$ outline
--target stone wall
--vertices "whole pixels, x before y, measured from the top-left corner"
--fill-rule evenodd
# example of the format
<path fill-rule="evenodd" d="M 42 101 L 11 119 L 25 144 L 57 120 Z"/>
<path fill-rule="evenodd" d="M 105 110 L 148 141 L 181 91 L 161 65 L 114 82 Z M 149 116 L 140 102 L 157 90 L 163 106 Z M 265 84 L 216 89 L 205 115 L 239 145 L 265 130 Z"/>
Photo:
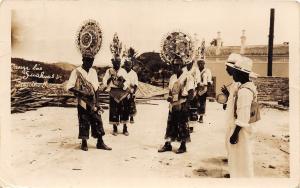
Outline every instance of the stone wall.
<path fill-rule="evenodd" d="M 257 87 L 258 93 L 258 100 L 261 101 L 288 101 L 289 99 L 289 78 L 285 77 L 259 77 L 254 81 Z"/>

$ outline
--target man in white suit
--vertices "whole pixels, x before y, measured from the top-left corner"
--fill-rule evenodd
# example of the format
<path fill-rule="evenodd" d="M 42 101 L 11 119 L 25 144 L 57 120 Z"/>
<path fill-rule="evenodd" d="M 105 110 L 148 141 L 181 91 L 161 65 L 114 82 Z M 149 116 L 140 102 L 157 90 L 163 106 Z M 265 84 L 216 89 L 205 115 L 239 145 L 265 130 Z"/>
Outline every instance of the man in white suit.
<path fill-rule="evenodd" d="M 233 105 L 233 113 L 231 115 L 234 119 L 229 126 L 229 135 L 228 140 L 226 140 L 228 152 L 228 160 L 230 176 L 231 178 L 240 177 L 253 177 L 254 173 L 253 166 L 253 156 L 252 152 L 253 132 L 254 125 L 251 123 L 249 123 L 250 119 L 251 105 L 253 100 L 257 99 L 257 92 L 256 87 L 253 82 L 250 81 L 249 75 L 252 74 L 252 60 L 246 57 L 242 57 L 234 64 L 230 64 L 225 64 L 233 68 L 233 78 L 235 82 L 239 82 L 241 84 L 238 89 L 235 96 L 233 96 L 234 101 L 232 105 Z"/>

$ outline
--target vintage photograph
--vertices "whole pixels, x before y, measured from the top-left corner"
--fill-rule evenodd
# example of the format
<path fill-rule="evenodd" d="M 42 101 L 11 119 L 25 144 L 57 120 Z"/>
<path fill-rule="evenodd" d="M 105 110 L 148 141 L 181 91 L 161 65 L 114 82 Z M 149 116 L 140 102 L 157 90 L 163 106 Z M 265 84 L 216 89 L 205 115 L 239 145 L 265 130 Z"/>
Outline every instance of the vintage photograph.
<path fill-rule="evenodd" d="M 289 101 L 290 45 L 288 17 L 286 13 L 294 4 L 290 2 L 263 3 L 231 1 L 226 2 L 186 1 L 87 1 L 68 2 L 50 1 L 31 6 L 11 9 L 11 91 L 10 158 L 13 171 L 12 185 L 28 187 L 86 187 L 90 185 L 100 185 L 102 180 L 111 178 L 115 181 L 129 181 L 133 178 L 178 178 L 186 181 L 210 178 L 226 179 L 243 178 L 290 178 L 290 144 Z M 105 185 L 117 184 L 106 180 Z"/>

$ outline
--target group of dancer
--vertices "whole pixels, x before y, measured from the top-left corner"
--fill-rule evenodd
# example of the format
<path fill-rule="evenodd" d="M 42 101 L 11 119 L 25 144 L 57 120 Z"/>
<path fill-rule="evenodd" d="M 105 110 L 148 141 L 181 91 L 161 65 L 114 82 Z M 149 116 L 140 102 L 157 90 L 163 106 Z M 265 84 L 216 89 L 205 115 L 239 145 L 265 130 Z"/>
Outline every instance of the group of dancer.
<path fill-rule="evenodd" d="M 101 114 L 103 110 L 100 105 L 99 98 L 99 92 L 107 91 L 108 91 L 110 96 L 109 103 L 109 123 L 113 125 L 113 135 L 117 136 L 118 132 L 118 125 L 123 124 L 123 129 L 122 133 L 127 136 L 129 135 L 127 124 L 129 123 L 135 123 L 133 118 L 136 113 L 135 99 L 135 95 L 138 85 L 138 80 L 136 72 L 132 69 L 133 65 L 132 60 L 128 58 L 124 61 L 124 68 L 121 67 L 121 58 L 116 57 L 111 60 L 113 67 L 106 70 L 106 72 L 103 78 L 103 87 L 102 91 L 100 91 L 98 77 L 96 70 L 92 68 L 94 58 L 92 57 L 83 56 L 82 61 L 82 65 L 73 70 L 71 74 L 67 85 L 67 89 L 72 92 L 78 99 L 79 139 L 82 139 L 81 150 L 88 151 L 87 140 L 89 137 L 89 130 L 91 127 L 91 136 L 98 139 L 97 146 L 98 149 L 110 150 L 112 149 L 104 144 L 102 137 L 105 134 L 102 121 Z"/>
<path fill-rule="evenodd" d="M 252 70 L 252 60 L 239 54 L 233 53 L 228 57 L 226 64 L 226 70 L 228 75 L 232 77 L 232 83 L 227 86 L 223 86 L 221 90 L 226 99 L 223 103 L 223 109 L 226 110 L 225 126 L 227 127 L 225 135 L 225 145 L 227 153 L 230 177 L 253 177 L 253 156 L 252 152 L 254 125 L 260 119 L 259 108 L 257 101 L 257 89 L 251 79 L 257 76 Z M 166 141 L 162 148 L 157 151 L 161 152 L 172 151 L 171 141 L 181 141 L 180 147 L 175 153 L 182 153 L 186 152 L 186 142 L 190 141 L 189 121 L 193 120 L 193 106 L 198 104 L 200 117 L 198 118 L 202 123 L 205 110 L 205 106 L 200 106 L 205 103 L 207 94 L 202 94 L 207 92 L 207 77 L 197 77 L 203 79 L 199 82 L 189 72 L 191 69 L 191 64 L 183 65 L 182 60 L 176 60 L 173 64 L 174 74 L 171 76 L 169 84 L 169 95 L 168 100 L 170 104 L 169 113 L 165 137 Z M 203 70 L 204 61 L 201 59 L 197 61 L 200 72 Z"/>
<path fill-rule="evenodd" d="M 81 149 L 87 152 L 88 148 L 87 141 L 90 129 L 92 137 L 97 138 L 97 149 L 112 150 L 104 142 L 102 138 L 105 134 L 101 115 L 103 110 L 99 104 L 99 92 L 108 91 L 110 96 L 109 103 L 109 123 L 113 125 L 113 135 L 118 136 L 118 125 L 123 124 L 123 128 L 122 133 L 128 137 L 129 134 L 127 126 L 129 122 L 134 123 L 133 117 L 136 113 L 135 96 L 138 86 L 138 78 L 136 73 L 133 69 L 133 60 L 132 56 L 125 57 L 123 61 L 123 69 L 121 66 L 121 60 L 120 53 L 113 53 L 114 57 L 111 59 L 112 67 L 106 70 L 105 74 L 102 81 L 103 87 L 100 89 L 96 70 L 92 68 L 94 60 L 95 53 L 90 53 L 86 48 L 82 51 L 82 65 L 73 70 L 67 85 L 67 89 L 72 92 L 78 99 L 79 139 L 82 139 Z M 226 116 L 225 123 L 227 127 L 226 137 L 225 141 L 228 158 L 230 177 L 253 177 L 253 171 L 252 145 L 253 123 L 259 120 L 258 112 L 253 108 L 253 104 L 257 101 L 257 89 L 249 77 L 256 76 L 252 71 L 252 60 L 237 54 L 231 54 L 228 58 L 226 64 L 226 71 L 233 79 L 232 84 L 225 86 L 221 89 L 226 99 L 227 104 L 223 104 L 226 111 Z M 186 143 L 190 141 L 190 133 L 194 131 L 190 122 L 197 121 L 202 124 L 205 111 L 207 92 L 207 88 L 212 84 L 211 73 L 209 69 L 205 68 L 205 61 L 203 58 L 187 61 L 177 56 L 170 64 L 173 73 L 169 80 L 169 94 L 167 99 L 169 106 L 167 125 L 165 135 L 165 143 L 157 152 L 163 152 L 172 151 L 171 141 L 180 141 L 180 146 L 176 151 L 177 154 L 187 152 Z M 87 41 L 83 32 L 82 43 Z M 117 48 L 115 52 L 121 50 Z"/>
<path fill-rule="evenodd" d="M 105 134 L 101 117 L 102 108 L 99 104 L 99 93 L 104 91 L 109 92 L 109 123 L 113 125 L 112 135 L 118 136 L 118 125 L 123 124 L 123 128 L 122 133 L 127 136 L 129 135 L 127 124 L 135 122 L 133 118 L 136 113 L 135 96 L 138 86 L 138 78 L 137 74 L 133 69 L 133 58 L 124 58 L 123 69 L 121 66 L 121 59 L 118 55 L 111 59 L 112 67 L 106 70 L 105 74 L 102 80 L 102 91 L 100 91 L 98 78 L 96 70 L 92 68 L 94 57 L 83 56 L 82 61 L 82 65 L 73 70 L 71 74 L 67 85 L 67 89 L 75 94 L 78 100 L 79 136 L 82 141 L 81 150 L 88 150 L 87 143 L 89 136 L 89 130 L 91 127 L 92 136 L 98 139 L 97 148 L 110 150 L 110 148 L 104 144 L 102 137 Z M 190 140 L 189 134 L 194 131 L 188 123 L 190 121 L 198 121 L 203 124 L 203 117 L 205 113 L 207 92 L 208 85 L 212 83 L 210 69 L 205 68 L 205 61 L 201 59 L 195 62 L 191 62 L 185 65 L 181 59 L 176 59 L 174 64 L 172 64 L 172 69 L 174 73 L 170 78 L 169 83 L 169 95 L 167 100 L 170 104 L 169 109 L 169 113 L 165 138 L 167 140 L 165 146 L 158 151 L 162 152 L 171 150 L 171 141 L 181 141 L 181 145 L 177 152 L 178 153 L 186 152 L 185 142 Z M 92 92 L 85 91 L 87 86 Z"/>
<path fill-rule="evenodd" d="M 135 98 L 135 94 L 137 90 L 138 84 L 138 80 L 137 73 L 133 69 L 133 60 L 129 58 L 125 59 L 124 64 L 124 70 L 121 66 L 121 57 L 115 57 L 111 60 L 113 67 L 108 69 L 105 74 L 102 82 L 105 90 L 109 92 L 110 96 L 109 103 L 109 123 L 113 125 L 113 135 L 117 136 L 118 132 L 118 125 L 123 123 L 123 131 L 122 131 L 124 135 L 129 136 L 127 125 L 130 119 L 130 123 L 134 123 L 133 117 L 136 113 Z"/>
<path fill-rule="evenodd" d="M 198 121 L 199 123 L 203 123 L 203 117 L 205 113 L 208 88 L 212 83 L 211 72 L 208 68 L 205 68 L 205 59 L 196 59 L 185 64 L 179 57 L 171 64 L 173 70 L 173 74 L 170 78 L 169 83 L 169 95 L 167 100 L 170 104 L 165 137 L 165 145 L 157 151 L 160 152 L 172 151 L 171 141 L 178 141 L 182 143 L 176 152 L 178 154 L 186 152 L 186 142 L 190 142 L 190 135 L 193 131 L 193 122 Z"/>

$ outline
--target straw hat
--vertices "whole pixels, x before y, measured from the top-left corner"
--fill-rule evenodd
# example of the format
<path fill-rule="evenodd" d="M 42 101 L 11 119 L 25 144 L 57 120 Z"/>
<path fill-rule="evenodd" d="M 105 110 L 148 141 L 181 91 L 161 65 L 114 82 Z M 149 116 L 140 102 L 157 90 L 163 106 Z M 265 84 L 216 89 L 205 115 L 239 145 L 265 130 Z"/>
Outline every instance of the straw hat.
<path fill-rule="evenodd" d="M 228 58 L 227 61 L 226 65 L 230 64 L 234 64 L 242 58 L 243 57 L 239 54 L 235 53 L 231 53 Z"/>
<path fill-rule="evenodd" d="M 253 63 L 251 59 L 247 57 L 243 57 L 242 55 L 242 57 L 238 59 L 235 63 L 235 64 L 230 63 L 226 63 L 226 65 L 231 67 L 235 69 L 249 74 L 251 76 L 249 77 L 254 77 L 254 78 L 258 76 L 258 74 L 254 73 L 252 70 Z"/>

